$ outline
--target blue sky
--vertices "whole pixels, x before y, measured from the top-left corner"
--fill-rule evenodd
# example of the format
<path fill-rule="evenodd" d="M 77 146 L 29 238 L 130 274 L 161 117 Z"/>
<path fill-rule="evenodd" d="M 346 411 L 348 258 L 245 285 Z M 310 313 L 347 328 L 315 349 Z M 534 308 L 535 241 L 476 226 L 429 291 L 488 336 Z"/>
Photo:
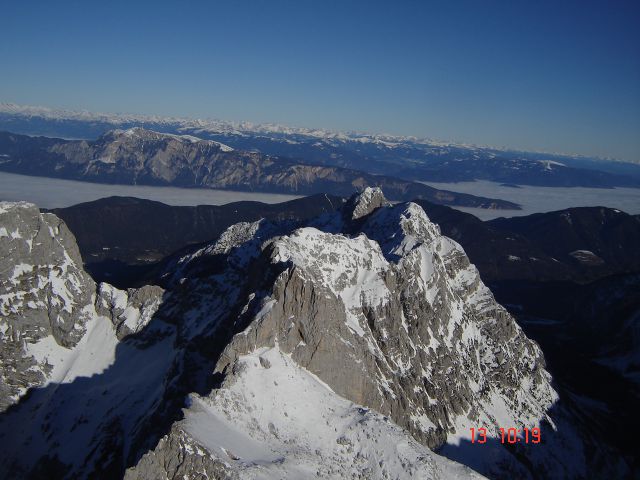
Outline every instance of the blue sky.
<path fill-rule="evenodd" d="M 640 1 L 592 1 L 534 0 L 416 1 L 192 1 L 3 2 L 0 24 L 0 101 L 87 110 L 204 117 L 422 136 L 481 144 L 598 155 L 640 162 Z"/>

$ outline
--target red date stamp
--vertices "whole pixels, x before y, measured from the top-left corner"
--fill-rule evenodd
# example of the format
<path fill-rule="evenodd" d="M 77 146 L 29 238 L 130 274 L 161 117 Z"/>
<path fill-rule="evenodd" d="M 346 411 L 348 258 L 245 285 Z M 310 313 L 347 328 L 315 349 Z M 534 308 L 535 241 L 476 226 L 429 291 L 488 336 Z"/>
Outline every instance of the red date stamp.
<path fill-rule="evenodd" d="M 541 441 L 541 433 L 540 428 L 535 427 L 530 429 L 525 427 L 520 429 L 514 428 L 500 428 L 500 439 L 502 444 L 506 443 L 511 444 L 523 443 L 530 444 L 528 443 L 539 444 Z M 487 428 L 470 428 L 471 436 L 471 443 L 483 444 L 487 442 Z"/>

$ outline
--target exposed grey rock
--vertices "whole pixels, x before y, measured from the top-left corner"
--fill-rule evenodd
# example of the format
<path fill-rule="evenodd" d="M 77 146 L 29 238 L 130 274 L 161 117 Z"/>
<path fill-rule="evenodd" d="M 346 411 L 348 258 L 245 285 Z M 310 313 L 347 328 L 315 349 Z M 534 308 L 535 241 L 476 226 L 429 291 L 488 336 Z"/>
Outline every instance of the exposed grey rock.
<path fill-rule="evenodd" d="M 350 220 L 357 220 L 371 213 L 376 209 L 389 204 L 381 189 L 376 187 L 377 188 L 367 188 L 361 193 L 350 198 L 344 208 L 345 212 L 350 218 Z"/>
<path fill-rule="evenodd" d="M 341 396 L 387 415 L 422 443 L 436 449 L 449 439 L 468 435 L 468 427 L 483 427 L 498 436 L 498 428 L 531 428 L 553 420 L 548 416 L 558 399 L 538 346 L 527 339 L 510 315 L 495 300 L 458 244 L 442 235 L 415 203 L 379 208 L 376 192 L 367 191 L 352 200 L 343 213 L 349 223 L 327 217 L 314 225 L 329 226 L 330 234 L 308 227 L 263 241 L 259 258 L 253 238 L 246 243 L 253 263 L 245 264 L 228 259 L 223 273 L 196 283 L 186 278 L 193 300 L 207 291 L 222 299 L 191 313 L 204 319 L 213 311 L 237 311 L 208 331 L 212 334 L 224 327 L 239 330 L 220 357 L 215 372 L 227 375 L 223 388 L 231 388 L 245 370 L 240 358 L 263 348 L 279 348 L 303 368 L 316 375 Z M 569 475 L 582 473 L 585 460 L 580 442 L 568 435 L 550 441 L 544 453 L 530 451 L 526 454 L 538 469 Z M 502 446 L 487 447 L 494 464 L 481 467 L 498 475 L 530 476 L 526 468 Z M 228 284 L 243 278 L 244 291 L 228 293 Z M 577 465 L 565 463 L 558 453 L 560 447 L 566 455 L 578 458 Z M 234 243 L 234 255 L 242 256 L 244 243 Z M 349 236 L 334 230 L 342 225 L 350 230 Z"/>
<path fill-rule="evenodd" d="M 239 476 L 220 460 L 212 457 L 207 450 L 200 445 L 191 437 L 178 427 L 174 427 L 171 432 L 160 440 L 156 448 L 142 457 L 136 466 L 127 470 L 124 476 L 125 480 L 155 480 L 159 479 L 182 480 L 186 478 L 197 480 L 201 479 L 218 480 L 236 480 Z"/>
<path fill-rule="evenodd" d="M 97 296 L 96 285 L 84 270 L 75 240 L 63 222 L 53 214 L 41 214 L 35 205 L 3 202 L 0 206 L 0 420 L 0 442 L 3 446 L 0 478 L 57 478 L 85 476 L 110 479 L 121 469 L 129 448 L 140 443 L 138 437 L 149 431 L 151 420 L 170 398 L 163 399 L 176 373 L 172 368 L 177 353 L 172 350 L 174 328 L 163 322 L 148 325 L 163 298 L 162 288 L 150 286 L 123 292 L 103 283 Z M 133 333 L 140 333 L 135 342 L 121 346 L 117 340 Z"/>
<path fill-rule="evenodd" d="M 157 311 L 164 294 L 164 290 L 157 286 L 148 285 L 137 289 L 120 290 L 106 283 L 101 283 L 98 288 L 98 295 L 96 301 L 96 311 L 100 314 L 110 318 L 120 340 L 133 333 L 137 333 L 147 325 Z"/>
<path fill-rule="evenodd" d="M 242 334 L 237 335 L 224 352 L 217 368 L 221 373 L 239 356 L 264 346 L 273 346 L 276 342 L 302 366 L 317 375 L 341 395 L 392 417 L 394 421 L 431 447 L 441 446 L 449 433 L 457 430 L 456 417 L 467 417 L 473 424 L 496 428 L 491 395 L 509 399 L 506 413 L 515 424 L 532 425 L 543 419 L 557 397 L 550 385 L 539 348 L 526 338 L 509 314 L 497 304 L 456 242 L 440 236 L 437 227 L 430 223 L 420 208 L 412 204 L 379 210 L 362 226 L 377 242 L 361 234 L 351 238 L 304 229 L 274 240 L 265 251 L 273 264 L 283 263 L 290 265 L 277 279 L 265 302 L 271 304 L 266 314 L 256 317 Z M 391 230 L 383 230 L 381 216 L 385 225 L 395 225 Z"/>
<path fill-rule="evenodd" d="M 504 308 L 498 305 L 459 245 L 442 235 L 417 204 L 386 205 L 380 192 L 366 190 L 343 210 L 299 228 L 262 221 L 231 226 L 216 242 L 178 260 L 170 273 L 169 292 L 150 286 L 124 292 L 102 283 L 97 291 L 80 266 L 77 249 L 63 227 L 47 229 L 56 217 L 38 214 L 36 207 L 2 206 L 13 222 L 32 221 L 30 232 L 48 231 L 52 259 L 64 266 L 59 282 L 48 277 L 34 282 L 66 283 L 75 296 L 47 300 L 59 308 L 39 322 L 43 330 L 32 338 L 52 337 L 60 348 L 89 345 L 75 350 L 68 366 L 74 374 L 64 383 L 22 399 L 25 403 L 0 419 L 0 442 L 7 443 L 0 475 L 20 478 L 53 464 L 68 476 L 119 477 L 127 466 L 126 478 L 256 478 L 265 471 L 291 478 L 298 460 L 322 478 L 388 478 L 392 471 L 401 478 L 473 477 L 473 473 L 429 451 L 436 447 L 449 456 L 479 463 L 472 467 L 497 478 L 558 477 L 584 477 L 590 464 L 579 432 L 567 422 L 538 346 L 527 338 Z M 3 316 L 3 352 L 21 346 L 6 335 L 10 328 L 27 332 L 16 312 L 24 312 L 24 291 L 13 283 L 17 260 L 1 278 L 9 287 L 11 313 Z M 496 441 L 499 428 L 539 427 L 547 427 L 544 444 L 510 450 Z M 470 428 L 485 427 L 493 442 L 483 447 L 487 455 L 470 459 L 463 455 Z M 2 247 L 18 240 L 9 219 L 0 228 Z M 65 316 L 65 304 L 86 310 L 88 317 Z M 23 383 L 33 387 L 51 378 L 44 366 L 39 377 Z M 90 320 L 100 328 L 68 328 L 69 322 L 83 326 Z M 601 471 L 620 473 L 616 465 L 600 465 Z M 23 458 L 20 453 L 28 447 L 34 458 Z M 19 378 L 10 370 L 6 378 Z M 24 373 L 31 365 L 19 365 Z"/>
<path fill-rule="evenodd" d="M 36 206 L 31 204 L 0 202 L 0 338 L 2 342 L 0 353 L 0 411 L 5 409 L 30 387 L 42 384 L 52 368 L 45 359 L 34 356 L 36 345 L 48 336 L 61 347 L 70 348 L 77 344 L 86 331 L 85 325 L 91 315 L 95 290 L 95 283 L 83 269 L 80 254 L 72 234 L 61 220 L 50 214 L 41 214 Z"/>

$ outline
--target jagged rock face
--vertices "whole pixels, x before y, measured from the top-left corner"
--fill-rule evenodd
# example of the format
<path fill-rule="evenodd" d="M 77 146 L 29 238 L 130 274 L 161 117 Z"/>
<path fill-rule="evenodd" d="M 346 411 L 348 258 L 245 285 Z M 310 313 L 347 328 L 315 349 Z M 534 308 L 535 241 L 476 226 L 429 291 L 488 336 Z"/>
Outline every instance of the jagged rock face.
<path fill-rule="evenodd" d="M 252 311 L 259 310 L 246 329 L 234 337 L 217 366 L 218 371 L 229 371 L 238 357 L 262 348 L 277 345 L 300 365 L 315 374 L 341 396 L 386 414 L 426 446 L 437 447 L 469 436 L 469 428 L 485 427 L 496 435 L 499 428 L 532 428 L 549 419 L 547 413 L 558 398 L 550 383 L 539 347 L 527 339 L 510 315 L 497 304 L 458 244 L 440 234 L 439 230 L 414 203 L 380 209 L 370 214 L 355 236 L 326 233 L 313 228 L 304 228 L 266 243 L 264 251 L 273 266 L 282 270 L 272 289 Z M 524 477 L 528 474 L 509 464 L 507 470 L 516 471 Z M 355 207 L 366 211 L 366 207 L 356 203 Z"/>
<path fill-rule="evenodd" d="M 162 289 L 150 286 L 128 292 L 122 292 L 104 283 L 98 290 L 91 277 L 84 271 L 81 258 L 75 239 L 64 223 L 56 215 L 40 213 L 37 207 L 31 204 L 1 202 L 0 207 L 0 271 L 6 272 L 0 282 L 0 329 L 2 344 L 0 369 L 2 381 L 0 385 L 0 410 L 4 410 L 29 388 L 41 385 L 52 378 L 53 371 L 61 357 L 56 352 L 65 357 L 87 334 L 87 324 L 98 316 L 96 305 L 100 314 L 111 318 L 119 339 L 136 332 L 147 324 L 157 309 L 162 296 Z"/>
<path fill-rule="evenodd" d="M 153 316 L 157 311 L 164 294 L 163 289 L 157 286 L 144 286 L 139 289 L 129 289 L 125 292 L 105 283 L 100 283 L 98 290 L 98 295 L 96 304 L 97 312 L 110 318 L 116 331 L 117 337 L 121 340 L 129 335 L 140 332 L 151 320 Z"/>
<path fill-rule="evenodd" d="M 52 346 L 58 346 L 70 348 L 77 344 L 86 332 L 86 323 L 91 317 L 95 284 L 82 267 L 82 262 L 74 237 L 63 222 L 52 214 L 41 214 L 36 206 L 31 204 L 1 202 L 0 207 L 0 291 L 0 330 L 2 345 L 0 352 L 0 369 L 2 381 L 0 385 L 0 411 L 5 409 L 30 387 L 43 383 L 53 367 L 31 348 L 40 342 L 50 342 Z"/>
<path fill-rule="evenodd" d="M 188 311 L 196 335 L 216 335 L 223 331 L 238 331 L 224 350 L 215 368 L 233 384 L 235 377 L 241 377 L 246 358 L 264 349 L 276 349 L 316 376 L 340 396 L 387 415 L 421 444 L 434 447 L 468 441 L 470 428 L 484 427 L 496 438 L 499 428 L 530 428 L 555 422 L 547 415 L 557 400 L 538 345 L 528 340 L 509 314 L 497 304 L 458 244 L 443 236 L 416 204 L 386 205 L 377 192 L 368 190 L 348 203 L 345 211 L 320 218 L 307 227 L 285 232 L 269 223 L 242 224 L 228 230 L 218 242 L 182 259 L 172 282 L 184 285 L 191 305 L 206 294 L 210 300 Z M 572 475 L 581 470 L 573 465 L 567 465 L 550 450 L 562 447 L 566 455 L 583 459 L 580 443 L 560 435 L 549 443 L 545 454 L 532 451 L 523 453 L 535 470 Z M 495 445 L 486 449 L 488 461 L 476 468 L 492 475 L 528 478 L 533 473 L 503 447 Z M 206 402 L 217 405 L 221 394 L 217 389 Z M 203 266 L 217 263 L 218 268 L 203 276 Z M 232 417 L 223 401 L 221 409 Z M 228 454 L 215 457 L 228 462 Z M 245 288 L 230 287 L 240 282 Z"/>
<path fill-rule="evenodd" d="M 574 429 L 561 430 L 565 417 L 552 413 L 557 400 L 539 348 L 525 337 L 508 313 L 497 304 L 458 244 L 440 234 L 419 206 L 410 203 L 388 206 L 380 191 L 366 190 L 341 211 L 322 216 L 302 227 L 264 221 L 233 225 L 215 242 L 177 260 L 166 274 L 169 293 L 153 286 L 124 292 L 105 284 L 91 286 L 86 331 L 71 350 L 56 344 L 57 364 L 42 376 L 56 384 L 47 389 L 36 389 L 0 420 L 0 443 L 9 443 L 0 466 L 0 476 L 24 477 L 55 465 L 65 473 L 59 476 L 121 477 L 126 470 L 127 478 L 396 478 L 464 478 L 475 474 L 428 450 L 437 447 L 449 457 L 471 462 L 475 470 L 498 478 L 585 477 L 585 456 Z M 544 444 L 508 450 L 496 441 L 499 429 L 543 426 L 553 432 Z M 493 441 L 471 460 L 464 454 L 471 428 L 485 427 Z"/>
<path fill-rule="evenodd" d="M 142 457 L 137 465 L 127 471 L 124 478 L 128 480 L 156 480 L 161 478 L 172 479 L 184 479 L 188 478 L 226 480 L 238 480 L 238 475 L 224 462 L 211 456 L 206 449 L 199 444 L 188 434 L 176 426 L 172 429 L 171 433 L 161 438 L 154 450 Z"/>
<path fill-rule="evenodd" d="M 91 473 L 94 464 L 117 466 L 127 446 L 117 434 L 123 433 L 133 440 L 136 420 L 154 412 L 153 403 L 159 402 L 162 395 L 162 379 L 173 359 L 170 326 L 154 327 L 155 335 L 144 335 L 125 347 L 119 341 L 146 328 L 157 310 L 164 293 L 161 288 L 149 286 L 124 292 L 104 283 L 98 287 L 83 269 L 75 239 L 61 220 L 53 214 L 41 214 L 35 205 L 3 202 L 0 206 L 0 300 L 0 442 L 3 446 L 0 478 L 63 477 Z M 113 367 L 115 357 L 129 356 L 130 364 Z M 89 379 L 103 378 L 99 388 Z M 132 422 L 122 421 L 128 415 Z"/>
<path fill-rule="evenodd" d="M 350 213 L 350 220 L 357 220 L 371 213 L 376 209 L 389 204 L 380 188 L 367 188 L 360 195 L 351 197 L 348 203 L 345 207 L 345 212 Z"/>

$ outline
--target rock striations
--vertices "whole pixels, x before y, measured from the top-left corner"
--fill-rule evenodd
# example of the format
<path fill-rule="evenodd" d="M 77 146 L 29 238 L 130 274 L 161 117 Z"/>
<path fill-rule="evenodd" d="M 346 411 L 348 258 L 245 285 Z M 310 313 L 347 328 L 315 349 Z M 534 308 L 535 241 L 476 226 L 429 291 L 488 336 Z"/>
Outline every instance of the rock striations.
<path fill-rule="evenodd" d="M 0 442 L 13 444 L 1 454 L 0 477 L 37 477 L 45 470 L 59 472 L 58 477 L 154 479 L 161 478 L 469 478 L 481 474 L 494 478 L 586 478 L 598 453 L 585 454 L 584 443 L 553 388 L 539 347 L 527 338 L 509 314 L 494 299 L 457 243 L 443 235 L 417 204 L 389 205 L 380 190 L 368 189 L 338 210 L 303 224 L 261 222 L 234 224 L 215 242 L 177 259 L 165 272 L 167 291 L 152 287 L 122 292 L 106 284 L 96 285 L 81 271 L 73 238 L 54 216 L 39 214 L 35 207 L 3 204 L 2 225 L 7 231 L 0 243 L 8 271 L 16 265 L 68 265 L 59 272 L 60 280 L 79 287 L 68 290 L 69 317 L 59 317 L 49 305 L 57 305 L 47 290 L 33 290 L 34 303 L 17 299 L 41 280 L 13 281 L 14 272 L 3 274 L 2 351 L 18 350 L 2 363 L 3 401 L 12 406 L 0 415 Z M 60 246 L 59 257 L 33 254 L 12 234 L 21 222 L 31 222 L 19 234 L 30 239 L 41 225 L 54 225 L 45 238 Z M 543 441 L 539 444 L 502 444 L 499 429 L 540 427 Z M 471 443 L 470 429 L 487 428 L 487 443 Z M 26 335 L 33 316 L 41 326 L 38 335 Z M 55 357 L 53 368 L 38 367 L 38 375 L 25 374 L 34 365 L 47 365 Z M 619 473 L 617 465 L 598 465 L 602 472 Z"/>

